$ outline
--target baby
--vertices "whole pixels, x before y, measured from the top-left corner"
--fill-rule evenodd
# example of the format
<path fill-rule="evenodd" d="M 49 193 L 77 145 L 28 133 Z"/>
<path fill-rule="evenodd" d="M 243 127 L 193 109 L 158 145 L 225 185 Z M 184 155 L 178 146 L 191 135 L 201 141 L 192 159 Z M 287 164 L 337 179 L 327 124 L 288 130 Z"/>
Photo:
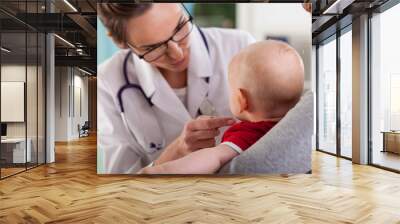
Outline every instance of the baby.
<path fill-rule="evenodd" d="M 269 131 L 279 120 L 283 118 L 288 111 L 296 105 L 302 95 L 304 80 L 304 66 L 301 58 L 294 48 L 283 42 L 270 40 L 253 43 L 241 51 L 230 61 L 228 78 L 230 89 L 230 109 L 234 116 L 238 118 L 240 122 L 233 125 L 224 133 L 221 144 L 211 148 L 207 148 L 196 151 L 178 159 L 160 164 L 156 166 L 143 168 L 139 173 L 150 174 L 209 174 L 214 173 L 233 158 L 243 152 Z"/>

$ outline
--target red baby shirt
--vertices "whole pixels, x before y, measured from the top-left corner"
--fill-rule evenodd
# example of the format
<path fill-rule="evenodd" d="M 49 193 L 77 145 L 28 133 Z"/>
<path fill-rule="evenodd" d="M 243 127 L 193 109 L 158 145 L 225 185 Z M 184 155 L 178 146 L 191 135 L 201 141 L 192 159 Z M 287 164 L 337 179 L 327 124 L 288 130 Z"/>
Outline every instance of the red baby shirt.
<path fill-rule="evenodd" d="M 269 131 L 274 125 L 278 123 L 278 122 L 267 121 L 253 122 L 246 121 L 242 121 L 232 126 L 226 130 L 222 138 L 222 144 L 228 145 L 234 150 L 240 154 L 248 148 Z"/>

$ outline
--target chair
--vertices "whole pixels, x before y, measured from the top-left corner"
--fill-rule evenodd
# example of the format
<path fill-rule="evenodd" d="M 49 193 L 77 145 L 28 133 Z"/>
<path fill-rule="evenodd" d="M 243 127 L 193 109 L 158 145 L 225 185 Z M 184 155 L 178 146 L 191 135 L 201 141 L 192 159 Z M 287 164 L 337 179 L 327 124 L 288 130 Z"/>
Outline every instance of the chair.
<path fill-rule="evenodd" d="M 79 138 L 82 137 L 87 137 L 89 134 L 90 124 L 89 126 L 89 121 L 85 121 L 85 122 L 80 128 L 78 124 L 79 134 Z"/>

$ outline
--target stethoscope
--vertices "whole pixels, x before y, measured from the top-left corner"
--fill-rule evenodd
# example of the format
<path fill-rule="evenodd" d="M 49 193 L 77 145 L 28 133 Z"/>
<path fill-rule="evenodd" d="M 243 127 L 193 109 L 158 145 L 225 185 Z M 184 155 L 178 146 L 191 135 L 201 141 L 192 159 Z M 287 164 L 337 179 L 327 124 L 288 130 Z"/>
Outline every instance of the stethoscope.
<path fill-rule="evenodd" d="M 125 114 L 124 102 L 123 101 L 122 96 L 125 90 L 131 89 L 135 89 L 139 91 L 143 96 L 146 100 L 150 107 L 153 107 L 154 105 L 151 100 L 153 95 L 149 97 L 146 95 L 140 84 L 133 83 L 129 82 L 127 66 L 129 60 L 132 56 L 132 51 L 128 51 L 130 52 L 125 56 L 123 64 L 123 73 L 125 84 L 121 86 L 117 93 L 117 97 L 120 111 L 120 115 L 125 127 L 128 131 L 133 139 L 137 139 L 134 134 L 129 127 Z M 159 150 L 165 147 L 166 143 L 164 133 L 162 133 L 163 139 L 160 143 L 158 143 L 151 141 L 148 146 L 149 148 Z M 200 28 L 196 26 L 198 29 L 203 41 L 209 55 L 210 56 L 209 46 L 206 38 L 203 32 Z M 156 115 L 156 117 L 159 128 L 162 132 L 161 124 Z M 206 77 L 205 80 L 209 84 L 209 77 Z M 207 99 L 207 104 L 209 104 L 209 107 L 212 107 Z M 199 110 L 199 114 L 201 115 L 203 111 Z"/>

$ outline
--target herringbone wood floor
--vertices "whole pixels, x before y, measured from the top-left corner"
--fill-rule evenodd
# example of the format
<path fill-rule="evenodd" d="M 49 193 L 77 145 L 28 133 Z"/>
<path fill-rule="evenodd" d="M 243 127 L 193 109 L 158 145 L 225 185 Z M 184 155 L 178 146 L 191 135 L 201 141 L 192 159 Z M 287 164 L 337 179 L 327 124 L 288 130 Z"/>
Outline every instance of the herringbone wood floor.
<path fill-rule="evenodd" d="M 316 151 L 313 156 L 313 175 L 296 175 L 287 177 L 275 176 L 205 177 L 144 177 L 122 176 L 96 176 L 96 139 L 92 137 L 67 144 L 58 144 L 56 148 L 56 163 L 40 167 L 7 179 L 0 181 L 0 223 L 178 223 L 374 223 L 400 223 L 400 175 L 368 166 L 352 165 L 350 161 L 339 159 Z"/>

